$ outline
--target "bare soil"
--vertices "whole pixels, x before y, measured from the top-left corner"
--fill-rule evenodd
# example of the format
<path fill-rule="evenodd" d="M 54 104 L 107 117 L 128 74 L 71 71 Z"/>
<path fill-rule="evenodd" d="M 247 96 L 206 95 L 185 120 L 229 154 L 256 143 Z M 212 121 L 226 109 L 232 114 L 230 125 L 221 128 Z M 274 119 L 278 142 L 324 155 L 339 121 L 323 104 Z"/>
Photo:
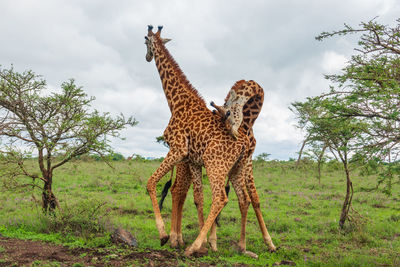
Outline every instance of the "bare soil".
<path fill-rule="evenodd" d="M 130 265 L 139 266 L 177 266 L 181 263 L 185 263 L 185 258 L 180 253 L 163 250 L 152 250 L 140 251 L 133 249 L 115 249 L 111 250 L 98 248 L 99 249 L 75 249 L 40 241 L 34 241 L 13 239 L 0 236 L 0 267 L 7 266 L 40 266 L 44 265 L 51 266 L 126 266 Z M 188 265 L 197 266 L 213 266 L 211 264 L 190 261 Z"/>

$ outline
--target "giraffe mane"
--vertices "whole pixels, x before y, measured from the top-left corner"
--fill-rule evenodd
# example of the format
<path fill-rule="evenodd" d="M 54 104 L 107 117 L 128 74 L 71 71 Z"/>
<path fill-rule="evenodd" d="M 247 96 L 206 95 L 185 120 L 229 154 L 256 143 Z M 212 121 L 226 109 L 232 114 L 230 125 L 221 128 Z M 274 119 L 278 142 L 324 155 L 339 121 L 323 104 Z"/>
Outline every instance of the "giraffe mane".
<path fill-rule="evenodd" d="M 157 42 L 160 47 L 163 51 L 164 54 L 171 63 L 174 70 L 181 81 L 189 90 L 199 101 L 200 102 L 206 106 L 205 100 L 204 99 L 201 95 L 194 87 L 189 81 L 186 76 L 181 69 L 178 64 L 169 52 L 169 51 L 162 42 L 161 38 L 157 38 Z"/>

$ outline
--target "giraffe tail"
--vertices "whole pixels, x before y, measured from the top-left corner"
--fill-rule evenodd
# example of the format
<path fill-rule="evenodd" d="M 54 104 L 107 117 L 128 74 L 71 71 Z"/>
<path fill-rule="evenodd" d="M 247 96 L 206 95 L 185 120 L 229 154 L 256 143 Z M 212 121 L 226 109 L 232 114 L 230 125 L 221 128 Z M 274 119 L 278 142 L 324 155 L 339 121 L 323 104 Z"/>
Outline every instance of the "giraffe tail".
<path fill-rule="evenodd" d="M 171 173 L 170 180 L 165 184 L 161 194 L 161 198 L 159 202 L 159 207 L 160 211 L 161 211 L 163 207 L 163 203 L 165 199 L 168 194 L 169 188 L 171 187 L 172 183 L 173 172 L 174 168 L 172 168 Z"/>

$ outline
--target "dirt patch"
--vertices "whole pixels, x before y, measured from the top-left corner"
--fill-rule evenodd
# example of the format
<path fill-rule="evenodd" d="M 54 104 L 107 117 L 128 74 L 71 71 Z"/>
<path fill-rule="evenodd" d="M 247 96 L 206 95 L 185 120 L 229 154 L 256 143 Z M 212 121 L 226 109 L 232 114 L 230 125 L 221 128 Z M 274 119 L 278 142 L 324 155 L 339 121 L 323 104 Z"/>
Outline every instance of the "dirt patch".
<path fill-rule="evenodd" d="M 7 266 L 27 266 L 58 263 L 58 266 L 71 266 L 75 264 L 77 266 L 103 266 L 107 265 L 114 266 L 140 265 L 149 266 L 177 266 L 181 263 L 187 260 L 180 253 L 163 250 L 151 250 L 141 251 L 133 249 L 117 249 L 113 250 L 101 249 L 72 249 L 59 245 L 38 241 L 21 240 L 8 238 L 0 236 L 0 267 Z M 190 261 L 189 260 L 188 265 L 205 266 L 212 266 L 208 264 Z"/>
<path fill-rule="evenodd" d="M 373 204 L 372 207 L 377 208 L 386 208 L 388 207 L 382 204 L 376 203 L 378 204 Z"/>

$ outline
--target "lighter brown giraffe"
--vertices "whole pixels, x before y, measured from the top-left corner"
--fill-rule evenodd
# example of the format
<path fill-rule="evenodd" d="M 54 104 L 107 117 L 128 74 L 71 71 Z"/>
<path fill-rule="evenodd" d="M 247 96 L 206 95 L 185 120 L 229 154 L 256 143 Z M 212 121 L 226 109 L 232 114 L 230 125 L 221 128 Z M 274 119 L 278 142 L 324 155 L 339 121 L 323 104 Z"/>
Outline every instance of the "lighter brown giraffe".
<path fill-rule="evenodd" d="M 233 134 L 232 129 L 232 125 L 236 125 L 238 130 L 239 125 L 244 128 L 250 140 L 250 146 L 249 150 L 250 154 L 247 160 L 246 170 L 243 172 L 247 190 L 250 195 L 251 202 L 256 214 L 264 240 L 268 245 L 270 250 L 274 251 L 275 249 L 266 227 L 261 213 L 258 194 L 257 195 L 252 169 L 252 155 L 255 149 L 256 143 L 252 127 L 260 112 L 263 104 L 264 94 L 262 87 L 252 80 L 248 81 L 241 80 L 235 83 L 225 99 L 224 107 L 216 106 L 213 102 L 210 104 L 216 108 L 222 120 L 226 122 L 226 127 Z M 217 238 L 216 231 L 216 226 L 215 223 L 212 227 L 209 240 L 211 247 L 215 252 L 217 250 L 217 246 L 216 242 Z M 194 176 L 194 192 L 201 191 L 195 187 L 201 187 L 201 179 L 197 180 Z M 236 116 L 234 120 L 225 120 L 235 112 L 243 114 L 240 116 Z M 231 114 L 228 116 L 225 114 L 229 111 Z M 202 197 L 194 195 L 195 199 Z M 198 212 L 198 213 L 202 212 L 202 206 Z M 230 179 L 228 179 L 228 185 Z"/>
<path fill-rule="evenodd" d="M 162 245 L 166 243 L 169 238 L 165 231 L 164 223 L 157 203 L 156 190 L 156 184 L 173 166 L 177 165 L 177 175 L 186 179 L 181 178 L 179 183 L 175 182 L 173 188 L 171 232 L 181 242 L 177 230 L 180 226 L 182 215 L 182 208 L 185 197 L 192 178 L 192 174 L 197 172 L 204 164 L 210 181 L 213 201 L 210 212 L 198 236 L 191 246 L 186 249 L 185 255 L 189 256 L 197 252 L 202 252 L 201 248 L 206 236 L 216 217 L 228 200 L 224 190 L 225 177 L 233 167 L 235 171 L 231 173 L 232 180 L 237 181 L 242 175 L 242 171 L 246 169 L 246 162 L 249 155 L 249 139 L 244 130 L 240 130 L 235 141 L 218 116 L 214 116 L 198 93 L 190 84 L 164 45 L 168 40 L 160 37 L 162 27 L 159 27 L 156 35 L 152 31 L 152 26 L 149 27 L 145 43 L 147 47 L 146 60 L 150 62 L 154 58 L 171 113 L 170 121 L 164 133 L 164 137 L 170 148 L 167 155 L 159 167 L 148 180 L 147 187 L 152 203 L 155 215 L 156 223 Z M 245 227 L 249 202 L 243 179 L 241 183 L 236 181 L 234 185 L 238 196 L 242 219 L 241 240 L 245 240 Z M 242 251 L 246 250 L 244 244 Z"/>

